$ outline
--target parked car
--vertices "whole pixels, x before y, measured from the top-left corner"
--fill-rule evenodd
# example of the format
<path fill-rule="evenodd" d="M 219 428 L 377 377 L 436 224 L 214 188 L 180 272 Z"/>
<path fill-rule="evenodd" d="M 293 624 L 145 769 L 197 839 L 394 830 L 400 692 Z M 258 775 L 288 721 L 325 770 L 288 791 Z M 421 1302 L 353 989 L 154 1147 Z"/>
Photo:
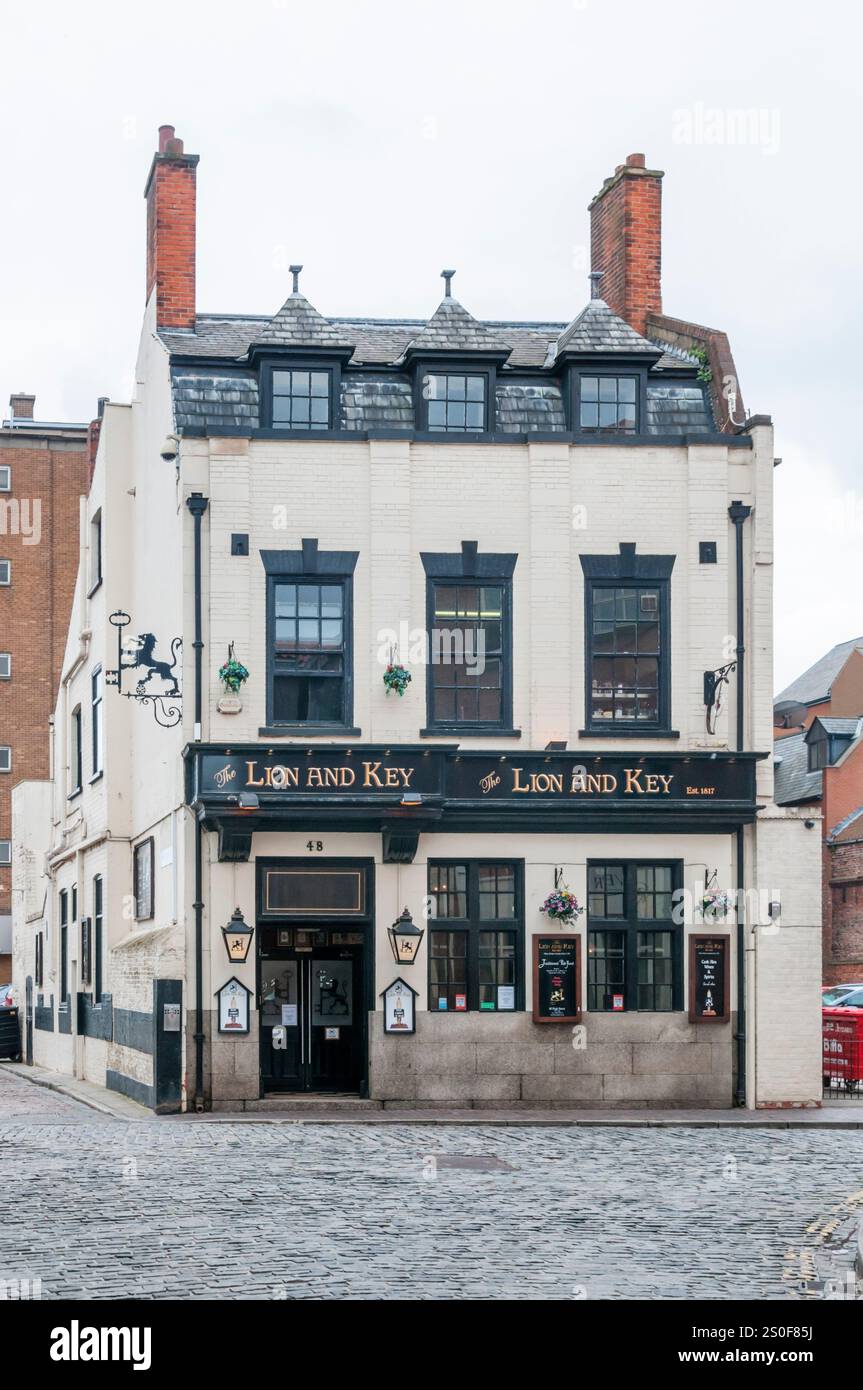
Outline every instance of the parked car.
<path fill-rule="evenodd" d="M 863 1009 L 863 986 L 859 986 L 844 996 L 831 1006 L 835 1009 Z"/>
<path fill-rule="evenodd" d="M 863 983 L 845 983 L 840 985 L 822 986 L 822 1008 L 827 1008 L 841 1006 L 845 997 L 856 991 L 863 989 Z"/>
<path fill-rule="evenodd" d="M 14 994 L 12 984 L 0 984 L 0 1008 L 8 1008 L 14 1006 Z"/>

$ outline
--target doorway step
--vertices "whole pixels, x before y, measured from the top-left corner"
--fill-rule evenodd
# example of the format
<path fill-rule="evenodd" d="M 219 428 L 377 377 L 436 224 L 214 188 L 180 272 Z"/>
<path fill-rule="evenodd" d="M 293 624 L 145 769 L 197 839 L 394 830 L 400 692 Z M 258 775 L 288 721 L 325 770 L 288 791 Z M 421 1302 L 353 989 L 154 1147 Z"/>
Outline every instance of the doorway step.
<path fill-rule="evenodd" d="M 375 1112 L 383 1109 L 383 1101 L 361 1098 L 356 1095 L 333 1093 L 317 1093 L 313 1095 L 272 1095 L 256 1100 L 243 1101 L 243 1111 L 250 1112 L 290 1114 L 310 1116 L 319 1111 L 347 1113 L 358 1112 Z"/>

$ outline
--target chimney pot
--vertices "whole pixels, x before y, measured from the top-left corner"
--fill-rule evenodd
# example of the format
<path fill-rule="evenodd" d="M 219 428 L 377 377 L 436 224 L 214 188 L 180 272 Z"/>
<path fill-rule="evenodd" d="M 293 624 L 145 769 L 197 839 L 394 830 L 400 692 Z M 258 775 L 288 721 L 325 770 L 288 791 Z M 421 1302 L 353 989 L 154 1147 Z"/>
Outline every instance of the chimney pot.
<path fill-rule="evenodd" d="M 9 404 L 12 418 L 33 420 L 34 416 L 35 396 L 30 394 L 20 392 L 11 394 Z"/>
<path fill-rule="evenodd" d="M 626 163 L 627 167 L 632 167 L 645 168 L 646 160 L 644 153 L 634 153 L 627 156 Z"/>
<path fill-rule="evenodd" d="M 175 128 L 171 125 L 163 125 L 159 127 L 159 152 L 165 152 L 169 141 L 173 140 L 175 133 Z"/>

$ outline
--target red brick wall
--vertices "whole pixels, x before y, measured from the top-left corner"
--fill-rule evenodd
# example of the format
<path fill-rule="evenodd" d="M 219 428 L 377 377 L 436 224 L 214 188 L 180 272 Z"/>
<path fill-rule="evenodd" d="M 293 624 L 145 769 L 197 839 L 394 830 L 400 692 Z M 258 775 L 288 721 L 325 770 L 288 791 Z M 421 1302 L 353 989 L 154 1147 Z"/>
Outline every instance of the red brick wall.
<path fill-rule="evenodd" d="M 22 534 L 3 534 L 0 522 L 0 558 L 12 560 L 12 586 L 0 588 L 0 649 L 12 653 L 12 680 L 0 682 L 0 742 L 12 746 L 12 774 L 0 774 L 0 839 L 11 839 L 11 790 L 20 780 L 48 778 L 49 772 L 48 721 L 54 705 L 66 639 L 79 558 L 79 499 L 89 489 L 89 468 L 85 431 L 65 439 L 29 434 L 21 439 L 9 431 L 0 433 L 0 463 L 12 466 L 12 492 L 0 494 L 0 503 L 28 499 L 32 508 L 37 499 L 41 506 L 41 536 L 38 544 L 25 544 Z M 11 869 L 0 867 L 0 915 L 11 911 Z"/>
<path fill-rule="evenodd" d="M 600 295 L 613 310 L 641 334 L 646 335 L 648 313 L 661 313 L 661 171 L 646 170 L 644 155 L 627 155 L 626 164 L 619 167 L 591 202 L 591 262 L 593 270 L 604 272 L 599 288 Z"/>
<path fill-rule="evenodd" d="M 155 286 L 157 301 L 157 322 L 159 326 L 190 329 L 195 327 L 196 289 L 196 168 L 199 156 L 183 154 L 183 142 L 173 137 L 173 127 L 162 127 L 160 131 L 160 148 L 154 157 L 145 192 L 147 203 L 147 261 L 146 296 L 148 301 Z"/>
<path fill-rule="evenodd" d="M 863 982 L 863 839 L 847 843 L 838 843 L 828 848 L 825 878 L 824 905 L 824 975 L 826 983 Z"/>
<path fill-rule="evenodd" d="M 829 983 L 863 979 L 863 843 L 841 842 L 834 844 L 825 843 L 823 855 L 823 956 L 825 981 Z M 859 745 L 839 764 L 824 770 L 822 803 L 825 834 L 829 834 L 841 820 L 863 806 L 863 748 Z M 847 880 L 860 877 L 860 886 L 851 885 Z M 850 831 L 855 837 L 863 834 L 862 828 Z M 837 879 L 846 880 L 844 888 L 836 883 Z"/>

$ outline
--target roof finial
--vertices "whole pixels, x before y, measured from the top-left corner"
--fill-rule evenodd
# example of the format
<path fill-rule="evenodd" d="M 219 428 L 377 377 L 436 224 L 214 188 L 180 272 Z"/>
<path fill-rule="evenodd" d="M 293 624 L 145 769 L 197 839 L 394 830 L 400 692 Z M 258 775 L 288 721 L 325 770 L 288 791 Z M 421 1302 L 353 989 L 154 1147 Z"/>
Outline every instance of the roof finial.
<path fill-rule="evenodd" d="M 292 290 L 293 294 L 299 294 L 299 275 L 303 268 L 302 264 L 295 264 L 290 266 L 289 267 L 289 271 L 292 275 L 293 279 Z"/>
<path fill-rule="evenodd" d="M 445 269 L 441 271 L 441 276 L 445 281 L 445 297 L 448 298 L 452 296 L 451 281 L 456 272 L 454 269 Z"/>
<path fill-rule="evenodd" d="M 604 271 L 591 271 L 589 277 L 591 288 L 590 299 L 601 299 L 600 288 L 600 283 L 604 275 Z"/>

